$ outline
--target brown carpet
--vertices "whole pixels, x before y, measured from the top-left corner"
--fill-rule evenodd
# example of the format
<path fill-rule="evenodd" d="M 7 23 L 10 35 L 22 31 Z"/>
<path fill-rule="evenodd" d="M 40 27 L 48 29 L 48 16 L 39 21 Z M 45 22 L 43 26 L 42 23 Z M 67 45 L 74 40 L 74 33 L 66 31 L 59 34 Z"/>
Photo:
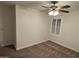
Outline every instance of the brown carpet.
<path fill-rule="evenodd" d="M 7 46 L 2 48 L 1 46 L 0 48 L 0 57 L 9 58 L 78 58 L 79 57 L 79 53 L 72 50 L 64 47 L 55 43 L 50 41 L 47 41 L 42 43 L 26 48 L 22 49 L 18 51 L 17 51 L 12 47 L 14 46 Z"/>

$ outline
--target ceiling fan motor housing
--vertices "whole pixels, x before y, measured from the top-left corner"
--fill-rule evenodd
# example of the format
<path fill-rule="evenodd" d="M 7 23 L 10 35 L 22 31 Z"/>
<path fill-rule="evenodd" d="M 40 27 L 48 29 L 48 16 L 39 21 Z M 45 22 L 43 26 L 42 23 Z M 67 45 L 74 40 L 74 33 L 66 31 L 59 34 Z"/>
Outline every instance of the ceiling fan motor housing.
<path fill-rule="evenodd" d="M 51 3 L 55 4 L 59 2 L 57 1 L 51 1 Z"/>

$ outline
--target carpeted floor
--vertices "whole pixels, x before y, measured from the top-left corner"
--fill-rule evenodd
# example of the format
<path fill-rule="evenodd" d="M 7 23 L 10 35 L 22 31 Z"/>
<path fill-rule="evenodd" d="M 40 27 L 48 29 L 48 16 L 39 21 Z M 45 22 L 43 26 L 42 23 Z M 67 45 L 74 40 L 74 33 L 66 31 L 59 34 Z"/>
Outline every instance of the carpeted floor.
<path fill-rule="evenodd" d="M 2 48 L 1 46 L 0 50 L 0 57 L 9 58 L 78 58 L 79 57 L 79 53 L 72 50 L 64 47 L 55 43 L 50 41 L 47 41 L 42 43 L 26 48 L 16 51 L 13 47 L 14 46 L 7 46 Z"/>

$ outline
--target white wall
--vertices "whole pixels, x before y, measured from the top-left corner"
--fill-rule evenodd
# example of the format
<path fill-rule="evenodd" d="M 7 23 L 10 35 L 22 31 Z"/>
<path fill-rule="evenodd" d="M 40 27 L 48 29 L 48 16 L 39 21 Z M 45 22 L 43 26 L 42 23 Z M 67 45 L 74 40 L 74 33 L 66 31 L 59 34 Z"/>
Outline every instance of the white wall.
<path fill-rule="evenodd" d="M 61 17 L 62 22 L 61 25 L 61 31 L 59 35 L 55 35 L 51 33 L 50 34 L 49 40 L 50 38 L 50 40 L 55 42 L 64 46 L 72 49 L 79 52 L 79 11 L 75 11 L 77 12 L 71 12 L 68 14 L 62 14 Z"/>
<path fill-rule="evenodd" d="M 23 48 L 36 44 L 43 42 L 47 40 L 49 31 L 49 27 L 50 26 L 49 23 L 50 25 L 49 21 L 50 22 L 48 18 L 48 15 L 46 13 L 42 12 L 39 11 L 34 9 L 28 8 L 25 7 L 20 5 L 16 5 L 16 49 L 20 49 Z"/>
<path fill-rule="evenodd" d="M 1 14 L 0 18 L 2 18 L 0 20 L 2 21 L 1 24 L 2 28 L 0 30 L 2 33 L 0 36 L 2 37 L 1 42 L 2 47 L 3 46 L 10 45 L 14 43 L 14 38 L 15 40 L 14 35 L 14 19 L 15 21 L 14 16 L 15 18 L 14 13 L 14 6 L 2 5 L 0 7 L 1 8 L 0 13 L 1 11 L 0 16 Z"/>
<path fill-rule="evenodd" d="M 0 46 L 4 45 L 3 44 L 3 36 L 2 25 L 2 6 L 0 6 Z"/>

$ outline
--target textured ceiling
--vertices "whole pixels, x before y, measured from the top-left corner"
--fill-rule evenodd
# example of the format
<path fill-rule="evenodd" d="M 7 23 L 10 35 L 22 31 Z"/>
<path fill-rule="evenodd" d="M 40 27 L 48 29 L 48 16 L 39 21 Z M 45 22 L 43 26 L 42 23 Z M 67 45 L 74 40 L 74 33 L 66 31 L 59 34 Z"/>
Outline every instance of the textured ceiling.
<path fill-rule="evenodd" d="M 46 10 L 46 9 L 40 6 L 44 5 L 48 6 L 49 5 L 49 1 L 0 1 L 0 4 L 11 5 L 17 4 L 26 6 L 27 7 L 28 7 L 40 10 Z M 59 3 L 55 5 L 57 5 L 57 6 L 70 5 L 72 7 L 68 9 L 71 11 L 78 11 L 79 9 L 79 1 L 59 1 Z"/>

